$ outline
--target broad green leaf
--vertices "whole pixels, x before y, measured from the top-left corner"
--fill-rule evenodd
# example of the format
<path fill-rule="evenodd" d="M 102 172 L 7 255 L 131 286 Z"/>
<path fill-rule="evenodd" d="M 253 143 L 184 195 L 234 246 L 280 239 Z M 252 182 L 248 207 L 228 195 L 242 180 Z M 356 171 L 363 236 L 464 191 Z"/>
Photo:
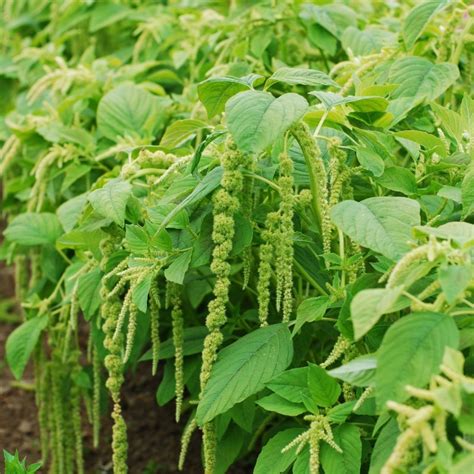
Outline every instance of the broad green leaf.
<path fill-rule="evenodd" d="M 178 284 L 182 284 L 186 273 L 189 267 L 191 261 L 192 253 L 192 249 L 188 249 L 179 255 L 170 265 L 164 272 L 165 277 L 167 280 Z"/>
<path fill-rule="evenodd" d="M 309 367 L 303 367 L 289 370 L 284 372 L 273 379 L 267 384 L 267 387 L 280 396 L 294 403 L 303 403 L 304 399 L 303 396 L 304 392 L 307 396 L 311 396 L 308 389 L 308 375 Z"/>
<path fill-rule="evenodd" d="M 461 458 L 457 458 L 456 462 L 450 469 L 450 474 L 466 474 L 471 470 L 474 463 L 474 452 L 464 454 Z"/>
<path fill-rule="evenodd" d="M 5 344 L 6 360 L 13 374 L 17 380 L 21 379 L 25 368 L 32 353 L 39 339 L 41 333 L 48 323 L 48 315 L 40 315 L 28 320 L 16 328 L 9 336 Z"/>
<path fill-rule="evenodd" d="M 374 448 L 371 454 L 369 474 L 380 474 L 382 468 L 392 452 L 400 432 L 397 421 L 395 419 L 391 418 L 388 422 L 382 429 L 376 440 Z"/>
<path fill-rule="evenodd" d="M 354 407 L 356 403 L 356 400 L 352 400 L 344 403 L 337 404 L 328 410 L 327 413 L 329 421 L 336 423 L 342 423 L 352 414 Z"/>
<path fill-rule="evenodd" d="M 56 209 L 56 213 L 61 224 L 65 231 L 68 232 L 72 230 L 76 225 L 83 210 L 88 200 L 87 194 L 85 193 L 80 195 L 76 196 L 69 200 L 65 202 L 60 206 Z"/>
<path fill-rule="evenodd" d="M 56 215 L 51 213 L 24 213 L 15 217 L 4 232 L 4 236 L 11 241 L 25 246 L 29 246 L 54 244 L 56 240 L 63 232 L 61 225 Z"/>
<path fill-rule="evenodd" d="M 410 240 L 412 228 L 420 223 L 420 207 L 417 201 L 400 197 L 374 197 L 358 202 L 350 200 L 344 201 L 333 207 L 331 211 L 331 217 L 334 223 L 346 234 L 357 243 L 372 250 L 376 251 L 393 260 L 397 260 L 410 249 L 408 242 Z"/>
<path fill-rule="evenodd" d="M 172 149 L 178 147 L 191 138 L 198 132 L 209 127 L 206 123 L 200 120 L 192 119 L 185 119 L 183 120 L 178 120 L 174 122 L 167 128 L 165 133 L 160 142 L 160 146 Z"/>
<path fill-rule="evenodd" d="M 339 105 L 346 105 L 358 112 L 378 112 L 386 110 L 389 103 L 387 99 L 377 96 L 342 96 L 338 94 L 330 92 L 315 91 L 308 93 L 318 98 L 327 111 Z"/>
<path fill-rule="evenodd" d="M 184 329 L 183 334 L 183 355 L 186 356 L 197 354 L 202 351 L 205 337 L 208 333 L 207 327 L 202 326 L 198 326 L 194 327 L 189 327 Z M 172 359 L 175 355 L 175 350 L 173 340 L 174 339 L 170 338 L 160 344 L 159 360 Z M 140 361 L 152 360 L 152 352 L 151 349 L 141 357 Z"/>
<path fill-rule="evenodd" d="M 321 407 L 330 407 L 336 402 L 341 392 L 341 388 L 335 379 L 328 375 L 328 373 L 322 368 L 311 363 L 307 374 L 308 380 L 308 387 L 312 398 L 317 405 Z"/>
<path fill-rule="evenodd" d="M 267 442 L 258 456 L 253 472 L 253 474 L 266 474 L 270 473 L 275 474 L 279 474 L 285 472 L 294 461 L 296 457 L 296 448 L 290 449 L 284 453 L 280 452 L 294 439 L 301 434 L 305 430 L 302 428 L 291 428 L 283 431 L 280 431 Z"/>
<path fill-rule="evenodd" d="M 459 245 L 468 247 L 474 245 L 474 225 L 466 222 L 449 222 L 436 228 L 428 226 L 417 226 L 415 229 L 415 235 L 432 235 L 441 239 L 449 239 L 455 242 Z"/>
<path fill-rule="evenodd" d="M 377 366 L 377 360 L 374 354 L 365 354 L 367 355 L 360 356 L 337 368 L 328 371 L 328 374 L 334 377 L 349 383 L 352 385 L 365 387 L 371 385 L 375 374 L 375 370 Z"/>
<path fill-rule="evenodd" d="M 158 98 L 139 86 L 132 84 L 121 84 L 106 94 L 100 101 L 97 110 L 97 124 L 99 132 L 107 138 L 116 142 L 122 137 L 132 136 L 147 137 L 152 137 L 160 127 L 164 124 L 165 110 L 168 104 L 168 99 Z"/>
<path fill-rule="evenodd" d="M 395 44 L 396 40 L 396 35 L 389 31 L 378 28 L 370 27 L 360 30 L 356 27 L 350 26 L 344 32 L 341 39 L 343 48 L 356 56 L 364 56 L 373 53 L 380 52 L 383 47 Z"/>
<path fill-rule="evenodd" d="M 282 67 L 272 74 L 272 75 L 267 82 L 267 88 L 277 82 L 281 82 L 293 85 L 303 85 L 315 87 L 321 85 L 329 85 L 339 87 L 326 73 L 318 70 L 302 68 L 298 68 Z"/>
<path fill-rule="evenodd" d="M 442 290 L 446 297 L 446 299 L 449 304 L 453 304 L 456 300 L 466 289 L 473 281 L 473 272 L 472 265 L 466 264 L 462 265 L 458 264 L 459 265 L 444 265 L 439 268 L 438 272 Z"/>
<path fill-rule="evenodd" d="M 231 98 L 226 105 L 226 114 L 228 127 L 237 145 L 242 152 L 257 154 L 271 146 L 289 127 L 303 116 L 307 109 L 308 103 L 302 96 L 292 93 L 284 94 L 276 99 L 270 94 L 262 91 L 246 91 L 238 94 Z"/>
<path fill-rule="evenodd" d="M 124 226 L 125 213 L 127 202 L 132 193 L 132 187 L 130 183 L 120 178 L 115 178 L 107 182 L 102 188 L 101 188 L 91 192 L 87 198 L 96 212 L 103 216 L 112 219 L 117 225 Z"/>
<path fill-rule="evenodd" d="M 53 143 L 74 143 L 79 145 L 86 149 L 90 149 L 94 147 L 94 140 L 91 134 L 84 129 L 77 127 L 68 127 L 58 122 L 53 122 L 45 126 L 37 128 L 37 132 L 47 140 Z"/>
<path fill-rule="evenodd" d="M 429 0 L 429 1 L 419 4 L 410 11 L 403 24 L 403 30 L 402 32 L 404 41 L 407 49 L 411 49 L 418 38 L 422 33 L 427 24 L 435 14 L 442 10 L 449 2 L 446 0 Z"/>
<path fill-rule="evenodd" d="M 99 308 L 101 301 L 100 292 L 102 276 L 101 270 L 97 267 L 96 267 L 80 277 L 78 283 L 78 296 L 79 304 L 84 314 L 85 320 L 90 320 L 91 318 Z"/>
<path fill-rule="evenodd" d="M 356 148 L 356 152 L 357 158 L 361 166 L 365 169 L 371 172 L 374 176 L 378 177 L 382 175 L 385 168 L 385 164 L 383 159 L 373 150 L 370 148 L 360 146 Z"/>
<path fill-rule="evenodd" d="M 353 323 L 355 340 L 359 339 L 367 333 L 378 321 L 382 315 L 398 310 L 395 305 L 404 288 L 401 286 L 395 288 L 379 288 L 362 290 L 355 295 L 351 303 L 351 318 Z"/>
<path fill-rule="evenodd" d="M 263 408 L 268 411 L 275 412 L 287 416 L 296 416 L 306 412 L 307 411 L 304 405 L 299 403 L 295 403 L 288 400 L 274 393 L 258 400 L 256 403 Z"/>
<path fill-rule="evenodd" d="M 314 297 L 308 298 L 301 302 L 297 309 L 297 315 L 292 333 L 293 336 L 298 332 L 305 323 L 312 322 L 319 320 L 323 317 L 327 309 L 329 302 L 329 298 L 325 296 L 321 296 L 319 297 Z"/>
<path fill-rule="evenodd" d="M 224 111 L 226 102 L 233 96 L 238 93 L 249 89 L 250 85 L 245 80 L 231 77 L 222 77 L 220 78 L 212 78 L 200 83 L 198 86 L 198 92 L 199 98 L 206 108 L 209 119 Z"/>
<path fill-rule="evenodd" d="M 319 25 L 329 32 L 338 39 L 340 39 L 344 31 L 351 26 L 356 26 L 356 13 L 350 8 L 341 4 L 318 5 L 308 4 L 304 4 L 301 10 L 300 17 L 305 20 L 313 22 Z"/>
<path fill-rule="evenodd" d="M 335 443 L 342 449 L 342 453 L 337 452 L 326 443 L 322 443 L 321 450 L 321 461 L 325 474 L 359 474 L 361 468 L 362 446 L 361 438 L 359 429 L 355 425 L 347 424 L 343 424 L 333 430 L 334 438 Z"/>
<path fill-rule="evenodd" d="M 403 130 L 405 131 L 400 131 L 393 134 L 397 137 L 406 139 L 419 144 L 423 146 L 427 150 L 431 153 L 436 153 L 443 157 L 447 157 L 447 152 L 446 147 L 442 139 L 436 136 L 429 133 L 417 130 Z"/>
<path fill-rule="evenodd" d="M 412 56 L 399 59 L 391 65 L 388 79 L 390 83 L 399 84 L 399 86 L 392 95 L 395 100 L 392 101 L 388 109 L 399 121 L 410 110 L 424 100 L 434 100 L 443 93 L 456 81 L 459 76 L 459 71 L 456 65 L 448 63 L 441 63 L 435 64 L 425 58 Z"/>
<path fill-rule="evenodd" d="M 408 396 L 405 390 L 405 385 L 413 385 L 421 388 L 428 383 L 432 375 L 438 373 L 446 347 L 458 348 L 459 340 L 459 332 L 453 319 L 445 314 L 429 312 L 418 312 L 402 318 L 391 326 L 386 333 L 377 354 L 377 365 L 375 378 L 377 407 L 382 410 L 388 400 L 403 402 Z"/>
<path fill-rule="evenodd" d="M 409 169 L 396 166 L 386 167 L 381 176 L 376 178 L 377 183 L 390 190 L 402 193 L 409 196 L 417 193 L 417 188 L 416 179 L 413 173 Z"/>
<path fill-rule="evenodd" d="M 256 330 L 242 337 L 219 353 L 218 358 L 212 370 L 210 378 L 205 388 L 197 409 L 196 419 L 199 425 L 210 421 L 236 404 L 264 388 L 265 384 L 278 374 L 282 372 L 291 362 L 293 355 L 293 348 L 290 334 L 285 324 L 276 324 Z"/>

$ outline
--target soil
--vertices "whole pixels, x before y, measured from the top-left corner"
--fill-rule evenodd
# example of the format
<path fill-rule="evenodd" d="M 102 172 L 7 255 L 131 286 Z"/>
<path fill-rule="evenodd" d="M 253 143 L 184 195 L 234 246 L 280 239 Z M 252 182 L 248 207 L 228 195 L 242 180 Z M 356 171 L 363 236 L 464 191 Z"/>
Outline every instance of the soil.
<path fill-rule="evenodd" d="M 183 425 L 176 424 L 174 420 L 174 407 L 172 403 L 160 408 L 155 401 L 155 394 L 160 377 L 152 378 L 149 366 L 142 363 L 134 374 L 129 374 L 123 388 L 123 412 L 128 426 L 130 474 L 158 474 L 177 473 L 177 459 Z M 40 459 L 40 448 L 33 387 L 32 370 L 29 366 L 24 374 L 25 387 L 17 387 L 4 359 L 5 340 L 17 324 L 3 321 L 4 317 L 0 320 L 0 451 L 5 449 L 12 453 L 16 450 L 31 463 Z M 84 423 L 84 437 L 86 472 L 94 474 L 107 474 L 112 472 L 110 447 L 111 433 L 110 417 L 104 415 L 103 419 L 100 448 L 96 450 L 92 449 L 90 427 Z M 187 474 L 202 474 L 199 433 L 195 433 L 192 439 L 184 471 Z M 11 301 L 13 290 L 13 281 L 11 269 L 7 269 L 0 264 L 0 316 L 4 315 L 5 301 Z M 237 466 L 228 470 L 228 474 L 245 474 L 251 472 L 250 468 Z M 3 457 L 0 452 L 0 471 L 3 472 Z M 14 305 L 10 315 L 15 318 Z"/>

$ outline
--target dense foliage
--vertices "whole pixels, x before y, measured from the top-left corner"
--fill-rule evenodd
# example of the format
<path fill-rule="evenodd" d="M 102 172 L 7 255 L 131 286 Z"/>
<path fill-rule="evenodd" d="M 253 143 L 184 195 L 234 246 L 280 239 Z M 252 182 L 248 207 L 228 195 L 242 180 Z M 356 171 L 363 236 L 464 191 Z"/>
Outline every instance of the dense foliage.
<path fill-rule="evenodd" d="M 17 297 L 22 303 L 24 321 L 9 337 L 6 348 L 11 372 L 20 379 L 30 358 L 34 364 L 43 461 L 53 474 L 84 472 L 82 427 L 92 423 L 95 447 L 101 443 L 101 417 L 113 416 L 113 470 L 117 474 L 127 473 L 127 423 L 121 408 L 121 387 L 126 373 L 145 362 L 160 379 L 156 397 L 159 406 L 176 400 L 176 420 L 187 420 L 177 461 L 184 470 L 187 445 L 194 431 L 202 432 L 204 472 L 221 474 L 241 458 L 257 473 L 466 473 L 474 461 L 474 288 L 472 262 L 474 243 L 474 101 L 471 94 L 474 65 L 474 8 L 466 1 L 431 0 L 424 2 L 364 0 L 331 2 L 271 1 L 3 0 L 0 48 L 2 213 L 9 219 L 0 256 L 16 268 Z"/>

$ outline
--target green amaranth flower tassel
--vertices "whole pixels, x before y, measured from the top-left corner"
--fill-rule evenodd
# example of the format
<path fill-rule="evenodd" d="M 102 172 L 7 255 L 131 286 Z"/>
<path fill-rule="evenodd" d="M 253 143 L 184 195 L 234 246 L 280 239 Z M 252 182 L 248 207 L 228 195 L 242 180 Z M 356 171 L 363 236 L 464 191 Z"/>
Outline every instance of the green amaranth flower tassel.
<path fill-rule="evenodd" d="M 173 342 L 175 350 L 175 375 L 176 407 L 176 422 L 179 422 L 181 413 L 184 396 L 184 369 L 183 346 L 183 313 L 181 305 L 181 290 L 180 285 L 173 283 L 171 288 L 170 301 L 172 307 L 171 312 L 172 322 Z"/>
<path fill-rule="evenodd" d="M 202 364 L 200 376 L 201 396 L 210 376 L 211 370 L 217 356 L 217 351 L 223 341 L 223 336 L 220 329 L 226 323 L 226 311 L 230 282 L 229 278 L 231 267 L 228 261 L 231 252 L 235 228 L 234 216 L 240 206 L 239 198 L 243 188 L 243 177 L 240 167 L 249 161 L 238 151 L 236 146 L 230 139 L 227 143 L 227 148 L 221 159 L 223 174 L 221 181 L 221 189 L 215 193 L 213 200 L 213 212 L 214 218 L 212 238 L 215 245 L 212 256 L 211 270 L 216 276 L 213 299 L 209 304 L 209 311 L 205 322 L 209 332 L 205 339 L 202 357 Z M 204 426 L 203 431 L 204 438 L 205 470 L 206 474 L 213 474 L 215 467 L 215 433 L 212 437 L 213 426 Z"/>

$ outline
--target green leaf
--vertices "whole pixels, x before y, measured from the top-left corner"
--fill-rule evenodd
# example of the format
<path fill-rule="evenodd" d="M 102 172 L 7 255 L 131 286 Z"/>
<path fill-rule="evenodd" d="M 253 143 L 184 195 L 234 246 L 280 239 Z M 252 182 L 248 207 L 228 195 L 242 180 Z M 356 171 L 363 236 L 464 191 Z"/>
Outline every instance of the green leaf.
<path fill-rule="evenodd" d="M 144 278 L 140 279 L 140 281 L 133 288 L 132 295 L 132 299 L 133 303 L 137 306 L 138 310 L 144 313 L 147 311 L 148 303 L 148 296 L 152 281 L 153 277 L 153 274 L 149 274 Z"/>
<path fill-rule="evenodd" d="M 291 362 L 293 355 L 293 348 L 290 334 L 285 324 L 276 324 L 256 330 L 242 337 L 221 351 L 212 370 L 210 378 L 205 388 L 197 409 L 196 419 L 199 425 L 210 421 L 236 404 L 264 388 L 265 384 L 278 374 L 282 372 Z"/>
<path fill-rule="evenodd" d="M 103 28 L 116 23 L 130 15 L 132 11 L 131 9 L 121 4 L 105 3 L 100 2 L 94 5 L 89 26 L 89 30 L 92 34 Z"/>
<path fill-rule="evenodd" d="M 417 193 L 417 188 L 416 179 L 413 173 L 408 169 L 396 166 L 392 166 L 387 168 L 386 168 L 381 176 L 377 177 L 376 182 L 384 187 L 393 191 L 399 192 L 409 196 Z"/>
<path fill-rule="evenodd" d="M 365 354 L 367 355 L 360 356 L 337 368 L 328 371 L 328 374 L 334 377 L 349 383 L 352 385 L 364 387 L 371 385 L 375 374 L 375 370 L 377 366 L 377 360 L 374 354 Z"/>
<path fill-rule="evenodd" d="M 474 225 L 466 222 L 449 222 L 436 228 L 428 226 L 417 226 L 415 229 L 415 235 L 432 235 L 441 239 L 448 239 L 454 241 L 459 245 L 468 247 L 474 244 Z"/>
<path fill-rule="evenodd" d="M 297 315 L 292 333 L 293 336 L 298 332 L 305 323 L 312 322 L 319 320 L 323 318 L 329 304 L 329 298 L 325 296 L 316 297 L 308 298 L 301 302 L 297 309 Z"/>
<path fill-rule="evenodd" d="M 165 133 L 160 142 L 160 146 L 171 149 L 178 147 L 191 138 L 198 132 L 209 127 L 205 122 L 195 119 L 186 119 L 182 120 L 178 120 L 174 122 L 167 128 Z"/>
<path fill-rule="evenodd" d="M 404 288 L 401 286 L 395 288 L 379 288 L 362 290 L 355 295 L 351 303 L 351 318 L 353 323 L 355 340 L 359 339 L 367 333 L 378 321 L 382 315 L 398 310 L 395 305 Z"/>
<path fill-rule="evenodd" d="M 375 378 L 377 407 L 382 410 L 388 400 L 403 402 L 408 396 L 405 390 L 405 385 L 413 385 L 421 388 L 428 383 L 432 375 L 438 373 L 446 347 L 458 348 L 459 340 L 459 332 L 452 318 L 444 314 L 429 312 L 418 312 L 402 318 L 391 326 L 386 333 L 377 354 L 377 365 Z"/>
<path fill-rule="evenodd" d="M 303 394 L 306 394 L 309 398 L 310 394 L 308 387 L 308 377 L 309 367 L 303 367 L 289 370 L 284 372 L 271 380 L 267 385 L 267 387 L 280 396 L 294 403 L 303 403 L 304 399 Z"/>
<path fill-rule="evenodd" d="M 388 422 L 382 429 L 376 440 L 374 448 L 371 455 L 369 474 L 380 474 L 382 468 L 392 452 L 394 448 L 400 432 L 397 421 L 395 419 L 391 418 Z"/>
<path fill-rule="evenodd" d="M 417 130 L 404 130 L 404 131 L 395 132 L 394 136 L 408 140 L 417 143 L 421 145 L 427 150 L 431 153 L 436 153 L 443 157 L 447 157 L 447 152 L 445 144 L 442 139 L 436 136 L 429 133 Z"/>
<path fill-rule="evenodd" d="M 42 330 L 45 329 L 48 323 L 48 315 L 40 315 L 28 320 L 16 328 L 9 336 L 6 342 L 5 348 L 6 354 L 6 360 L 14 376 L 17 380 L 21 379 L 25 368 L 32 353 L 39 339 Z"/>
<path fill-rule="evenodd" d="M 80 307 L 84 314 L 85 320 L 90 320 L 91 318 L 99 308 L 101 301 L 100 291 L 101 285 L 102 273 L 100 269 L 96 267 L 80 277 L 78 283 L 78 298 Z"/>
<path fill-rule="evenodd" d="M 470 215 L 470 214 L 474 213 L 474 165 L 471 165 L 464 176 L 461 187 L 462 198 L 463 214 L 465 217 Z"/>
<path fill-rule="evenodd" d="M 435 64 L 425 58 L 412 56 L 399 59 L 392 64 L 390 68 L 388 80 L 390 83 L 399 84 L 399 86 L 392 95 L 393 100 L 387 110 L 395 115 L 397 122 L 405 116 L 407 112 L 423 101 L 428 100 L 434 100 L 448 89 L 459 78 L 459 71 L 456 65 L 448 63 L 441 63 Z"/>
<path fill-rule="evenodd" d="M 380 52 L 382 48 L 396 43 L 396 35 L 389 31 L 372 27 L 365 28 L 363 31 L 355 27 L 351 26 L 346 28 L 342 36 L 342 46 L 346 51 L 350 51 L 354 56 L 364 56 L 373 53 Z"/>
<path fill-rule="evenodd" d="M 341 105 L 346 105 L 358 112 L 378 112 L 385 111 L 389 103 L 387 99 L 377 96 L 342 96 L 338 94 L 330 92 L 314 91 L 308 93 L 318 98 L 327 111 L 335 107 Z"/>
<path fill-rule="evenodd" d="M 288 400 L 274 393 L 258 400 L 256 403 L 263 408 L 268 411 L 275 412 L 287 416 L 297 416 L 307 411 L 304 405 L 299 403 L 295 403 Z"/>
<path fill-rule="evenodd" d="M 111 218 L 117 225 L 124 226 L 125 213 L 127 202 L 132 192 L 132 187 L 130 183 L 120 178 L 114 178 L 106 183 L 103 187 L 94 191 L 89 194 L 88 199 L 95 211 L 104 217 Z"/>
<path fill-rule="evenodd" d="M 312 398 L 319 407 L 331 407 L 337 400 L 341 392 L 341 388 L 335 379 L 328 375 L 324 369 L 314 364 L 310 364 L 307 376 L 308 378 L 308 387 Z"/>
<path fill-rule="evenodd" d="M 361 166 L 365 169 L 371 172 L 374 176 L 378 177 L 382 175 L 385 168 L 385 164 L 383 159 L 373 150 L 369 148 L 365 147 L 357 147 L 356 152 L 357 158 Z"/>
<path fill-rule="evenodd" d="M 87 202 L 88 198 L 86 193 L 76 196 L 69 200 L 65 202 L 60 206 L 56 209 L 56 213 L 61 224 L 65 231 L 68 232 L 72 230 L 76 225 L 83 210 Z"/>
<path fill-rule="evenodd" d="M 250 85 L 245 80 L 231 77 L 222 77 L 220 78 L 212 78 L 200 83 L 198 86 L 198 94 L 199 98 L 206 108 L 209 119 L 224 111 L 226 102 L 233 96 L 238 93 L 249 89 Z"/>
<path fill-rule="evenodd" d="M 435 14 L 442 10 L 449 2 L 445 0 L 431 0 L 418 5 L 412 9 L 404 21 L 402 33 L 405 44 L 407 49 L 411 49 L 425 28 L 427 24 Z"/>
<path fill-rule="evenodd" d="M 302 68 L 298 68 L 282 67 L 272 74 L 272 76 L 268 79 L 266 87 L 269 87 L 277 82 L 281 82 L 293 85 L 302 85 L 314 87 L 320 85 L 329 85 L 339 87 L 339 85 L 332 80 L 326 73 L 318 70 Z"/>
<path fill-rule="evenodd" d="M 270 94 L 262 91 L 246 91 L 238 94 L 230 99 L 226 105 L 226 114 L 228 127 L 237 145 L 242 152 L 257 154 L 270 147 L 289 127 L 303 116 L 307 109 L 308 105 L 307 101 L 299 95 L 292 93 L 284 94 L 276 99 Z"/>
<path fill-rule="evenodd" d="M 192 253 L 192 249 L 189 249 L 179 255 L 170 265 L 164 272 L 165 277 L 167 280 L 178 284 L 182 284 L 186 273 L 189 267 L 191 261 Z"/>
<path fill-rule="evenodd" d="M 321 463 L 325 474 L 359 474 L 361 468 L 362 444 L 359 430 L 356 426 L 349 424 L 343 424 L 333 430 L 334 440 L 338 446 L 342 449 L 342 453 L 337 452 L 326 443 L 322 443 L 321 450 Z"/>
<path fill-rule="evenodd" d="M 43 245 L 54 244 L 59 236 L 63 233 L 61 225 L 56 215 L 51 213 L 24 213 L 15 217 L 4 232 L 4 236 L 11 241 L 26 246 Z"/>
<path fill-rule="evenodd" d="M 168 100 L 164 100 L 153 95 L 144 89 L 134 84 L 121 84 L 106 94 L 100 101 L 97 110 L 97 124 L 99 132 L 104 136 L 109 139 L 116 142 L 122 137 L 135 136 L 146 138 L 152 137 L 163 123 L 165 115 L 164 110 L 168 103 Z"/>
<path fill-rule="evenodd" d="M 472 265 L 466 264 L 462 265 L 444 265 L 439 268 L 439 280 L 447 301 L 450 305 L 454 303 L 458 297 L 463 294 L 470 283 L 472 283 Z"/>
<path fill-rule="evenodd" d="M 349 200 L 341 202 L 332 208 L 331 217 L 334 223 L 346 234 L 357 243 L 372 250 L 376 251 L 393 260 L 397 260 L 410 249 L 408 242 L 411 238 L 412 227 L 420 224 L 420 207 L 417 201 L 411 199 L 399 197 L 372 197 L 359 202 Z"/>
<path fill-rule="evenodd" d="M 302 428 L 291 428 L 283 431 L 280 431 L 267 442 L 260 453 L 257 459 L 253 474 L 266 474 L 270 473 L 274 474 L 278 474 L 286 471 L 296 458 L 296 447 L 289 450 L 284 453 L 281 452 L 286 446 L 305 430 Z"/>

